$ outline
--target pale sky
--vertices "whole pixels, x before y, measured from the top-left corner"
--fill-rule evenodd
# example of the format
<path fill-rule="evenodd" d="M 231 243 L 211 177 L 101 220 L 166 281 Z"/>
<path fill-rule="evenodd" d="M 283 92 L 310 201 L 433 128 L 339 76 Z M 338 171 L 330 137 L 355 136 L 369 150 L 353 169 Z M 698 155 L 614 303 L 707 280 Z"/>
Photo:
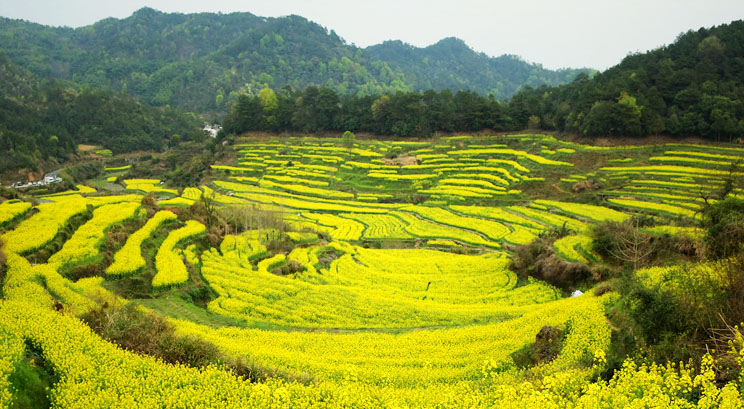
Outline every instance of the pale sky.
<path fill-rule="evenodd" d="M 620 62 L 628 53 L 646 51 L 673 42 L 677 35 L 687 30 L 721 24 L 744 18 L 744 0 L 461 0 L 457 1 L 413 0 L 369 0 L 361 2 L 346 0 L 273 0 L 251 1 L 226 0 L 0 0 L 0 16 L 23 19 L 48 25 L 78 27 L 88 25 L 107 17 L 125 18 L 141 7 L 148 6 L 164 12 L 223 12 L 246 11 L 259 16 L 271 17 L 298 14 L 334 31 L 348 42 L 364 47 L 387 40 L 400 40 L 419 47 L 430 45 L 443 38 L 453 36 L 462 39 L 475 50 L 493 56 L 512 53 L 551 69 L 566 67 L 589 67 L 603 70 Z"/>

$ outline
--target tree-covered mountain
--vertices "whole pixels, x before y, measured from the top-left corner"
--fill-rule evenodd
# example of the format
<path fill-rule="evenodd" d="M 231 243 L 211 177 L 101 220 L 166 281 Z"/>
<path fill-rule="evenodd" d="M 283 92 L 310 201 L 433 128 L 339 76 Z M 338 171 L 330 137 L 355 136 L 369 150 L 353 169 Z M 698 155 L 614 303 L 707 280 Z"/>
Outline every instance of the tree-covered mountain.
<path fill-rule="evenodd" d="M 313 85 L 329 87 L 342 95 L 364 95 L 388 92 L 433 89 L 467 89 L 483 94 L 493 93 L 498 98 L 507 98 L 523 85 L 555 84 L 573 78 L 574 70 L 553 72 L 509 56 L 492 58 L 474 52 L 458 40 L 448 39 L 425 49 L 389 44 L 363 49 L 348 44 L 335 33 L 301 17 L 261 18 L 248 13 L 213 14 L 209 13 L 188 14 L 164 13 L 144 7 L 126 19 L 109 18 L 78 29 L 50 27 L 18 20 L 0 18 L 0 48 L 21 66 L 40 76 L 69 80 L 94 87 L 127 92 L 152 105 L 171 105 L 202 113 L 226 111 L 228 100 L 236 100 L 240 93 L 256 93 L 266 84 L 277 90 L 285 86 L 300 89 Z"/>
<path fill-rule="evenodd" d="M 582 74 L 572 83 L 556 87 L 545 86 L 522 91 L 512 98 L 511 105 L 519 114 L 514 116 L 523 127 L 530 119 L 544 129 L 575 132 L 592 136 L 636 136 L 658 134 L 677 136 L 701 136 L 713 139 L 731 139 L 744 136 L 744 21 L 740 20 L 724 25 L 682 33 L 673 44 L 645 53 L 627 56 L 621 63 L 590 79 Z"/>
<path fill-rule="evenodd" d="M 484 95 L 492 94 L 498 98 L 511 97 L 523 86 L 557 85 L 570 82 L 580 73 L 592 72 L 586 69 L 574 69 L 548 70 L 537 64 L 530 64 L 514 55 L 503 55 L 495 58 L 474 51 L 462 40 L 450 37 L 424 48 L 418 48 L 399 41 L 389 41 L 364 49 L 370 56 L 386 63 L 392 68 L 403 72 L 406 82 L 416 90 L 441 89 L 448 89 L 454 92 L 461 90 L 475 90 Z"/>
<path fill-rule="evenodd" d="M 20 168 L 35 168 L 41 160 L 64 160 L 77 151 L 77 145 L 82 143 L 100 145 L 116 153 L 142 149 L 161 150 L 168 144 L 183 140 L 203 137 L 196 117 L 171 108 L 157 108 L 146 105 L 127 95 L 87 87 L 79 89 L 57 80 L 41 79 L 17 65 L 5 53 L 0 52 L 0 150 L 2 157 L 0 172 Z"/>

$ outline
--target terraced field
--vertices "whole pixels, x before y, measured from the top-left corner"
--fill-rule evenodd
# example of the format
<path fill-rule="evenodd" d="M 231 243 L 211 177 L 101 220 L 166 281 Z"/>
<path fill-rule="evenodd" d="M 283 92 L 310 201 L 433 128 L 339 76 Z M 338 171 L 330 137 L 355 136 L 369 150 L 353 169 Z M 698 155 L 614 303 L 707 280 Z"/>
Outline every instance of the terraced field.
<path fill-rule="evenodd" d="M 107 167 L 124 192 L 106 195 L 89 187 L 40 198 L 41 204 L 13 201 L 0 204 L 0 223 L 7 263 L 3 277 L 0 319 L 0 404 L 9 407 L 16 392 L 11 387 L 16 367 L 32 345 L 59 378 L 47 394 L 54 407 L 439 407 L 691 407 L 705 400 L 736 408 L 741 396 L 736 384 L 717 385 L 710 367 L 695 375 L 692 368 L 638 366 L 628 361 L 609 381 L 601 380 L 612 335 L 604 309 L 619 297 L 615 293 L 600 294 L 587 287 L 583 296 L 571 297 L 541 280 L 519 278 L 509 267 L 515 246 L 528 244 L 550 231 L 563 231 L 552 250 L 565 261 L 590 265 L 604 262 L 594 250 L 589 231 L 594 223 L 625 221 L 638 214 L 656 219 L 655 234 L 697 234 L 694 228 L 700 206 L 725 185 L 728 176 L 740 174 L 744 149 L 695 145 L 605 148 L 564 142 L 542 134 L 490 137 L 453 137 L 432 141 L 359 141 L 343 147 L 336 139 L 294 138 L 246 139 L 235 145 L 236 161 L 212 165 L 209 183 L 178 190 L 153 179 L 126 178 L 127 166 Z M 261 369 L 270 379 L 258 379 L 214 365 L 197 368 L 171 364 L 123 350 L 99 337 L 76 317 L 103 306 L 129 304 L 165 318 L 179 336 L 196 338 L 215 346 L 223 360 Z M 544 326 L 561 327 L 567 334 L 555 358 L 528 368 L 516 361 Z M 211 199 L 220 211 L 234 210 L 245 228 L 229 232 L 189 206 Z M 648 282 L 658 282 L 677 269 L 637 271 Z M 600 186 L 585 194 L 571 188 L 590 179 Z M 148 208 L 144 193 L 155 196 L 158 209 Z M 697 266 L 700 275 L 712 276 L 712 266 Z M 590 167 L 581 155 L 593 155 Z"/>

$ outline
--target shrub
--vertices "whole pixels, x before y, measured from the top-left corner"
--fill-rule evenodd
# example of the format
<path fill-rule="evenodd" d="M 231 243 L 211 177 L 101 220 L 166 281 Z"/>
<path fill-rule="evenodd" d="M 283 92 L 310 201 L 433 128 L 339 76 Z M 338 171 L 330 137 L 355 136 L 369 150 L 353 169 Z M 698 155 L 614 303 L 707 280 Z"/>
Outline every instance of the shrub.
<path fill-rule="evenodd" d="M 354 133 L 346 130 L 342 136 L 342 143 L 345 147 L 349 148 L 353 148 L 354 144 L 356 140 L 356 137 Z"/>
<path fill-rule="evenodd" d="M 568 262 L 557 257 L 553 249 L 555 237 L 546 235 L 535 240 L 530 244 L 516 247 L 509 268 L 517 273 L 521 280 L 531 277 L 546 281 L 551 284 L 562 289 L 567 290 L 574 288 L 578 285 L 594 278 L 592 272 L 586 264 Z"/>
<path fill-rule="evenodd" d="M 593 240 L 592 250 L 611 263 L 623 265 L 630 265 L 634 270 L 649 264 L 659 250 L 655 238 L 639 229 L 643 222 L 639 219 L 631 219 L 623 223 L 611 222 L 601 223 L 593 226 L 590 234 Z"/>
<path fill-rule="evenodd" d="M 562 347 L 565 334 L 561 328 L 546 325 L 542 327 L 536 336 L 536 341 L 532 344 L 527 346 L 512 354 L 512 358 L 515 364 L 521 368 L 532 367 L 541 364 L 547 363 L 555 359 Z"/>
<path fill-rule="evenodd" d="M 162 316 L 141 311 L 131 303 L 124 306 L 111 306 L 105 304 L 89 312 L 81 317 L 91 328 L 103 338 L 115 343 L 123 348 L 136 353 L 154 356 L 173 364 L 178 363 L 194 367 L 202 367 L 219 361 L 220 357 L 217 348 L 208 342 L 192 337 L 177 336 L 174 329 Z"/>
<path fill-rule="evenodd" d="M 301 272 L 305 270 L 304 266 L 298 262 L 294 260 L 288 260 L 288 261 L 275 268 L 270 271 L 276 275 L 285 276 Z"/>
<path fill-rule="evenodd" d="M 715 203 L 706 210 L 703 215 L 703 226 L 707 232 L 706 241 L 708 254 L 715 258 L 719 258 L 728 257 L 739 253 L 742 249 L 744 242 L 744 200 L 733 197 L 729 197 L 724 200 Z"/>

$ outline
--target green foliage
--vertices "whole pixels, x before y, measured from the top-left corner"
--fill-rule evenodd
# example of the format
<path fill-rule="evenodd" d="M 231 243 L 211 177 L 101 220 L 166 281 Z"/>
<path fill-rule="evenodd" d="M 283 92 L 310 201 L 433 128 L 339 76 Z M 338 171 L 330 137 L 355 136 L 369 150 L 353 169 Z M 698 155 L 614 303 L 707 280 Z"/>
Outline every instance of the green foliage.
<path fill-rule="evenodd" d="M 41 80 L 16 65 L 0 51 L 0 83 L 14 82 L 23 85 L 0 86 L 0 151 L 6 152 L 0 164 L 0 172 L 21 168 L 35 168 L 40 160 L 66 160 L 76 151 L 77 145 L 82 143 L 100 145 L 114 153 L 128 152 L 134 150 L 162 150 L 172 134 L 180 134 L 184 140 L 202 137 L 195 119 L 171 108 L 158 109 L 147 106 L 124 94 L 117 94 L 87 87 L 79 90 L 53 80 Z"/>
<path fill-rule="evenodd" d="M 703 225 L 707 232 L 706 240 L 709 254 L 713 257 L 719 258 L 728 257 L 739 254 L 742 250 L 742 245 L 744 245 L 744 200 L 734 197 L 729 197 L 713 204 L 704 212 Z"/>
<path fill-rule="evenodd" d="M 217 348 L 205 341 L 196 338 L 176 335 L 175 330 L 163 317 L 142 311 L 132 304 L 128 304 L 122 307 L 104 305 L 85 314 L 82 318 L 89 326 L 101 336 L 125 349 L 138 353 L 156 356 L 169 363 L 178 363 L 194 367 L 200 367 L 217 362 L 220 357 Z"/>
<path fill-rule="evenodd" d="M 50 366 L 44 359 L 41 351 L 34 347 L 31 343 L 27 342 L 25 354 L 22 359 L 16 362 L 14 369 L 9 378 L 11 387 L 14 391 L 13 400 L 12 404 L 9 408 L 16 409 L 38 409 L 50 407 L 50 401 L 48 393 L 58 379 Z"/>
<path fill-rule="evenodd" d="M 473 90 L 485 95 L 491 94 L 500 99 L 512 97 L 522 86 L 556 85 L 572 81 L 577 74 L 591 72 L 587 69 L 562 69 L 553 71 L 536 64 L 531 64 L 514 55 L 504 55 L 494 58 L 476 52 L 459 39 L 450 37 L 424 48 L 418 48 L 399 41 L 387 41 L 381 44 L 368 47 L 365 51 L 372 57 L 385 62 L 392 68 L 404 72 L 406 82 L 415 90 L 435 89 L 440 90 L 447 89 L 453 92 L 460 90 Z"/>
<path fill-rule="evenodd" d="M 354 144 L 356 140 L 356 137 L 354 133 L 347 130 L 342 136 L 342 144 L 346 147 L 350 149 L 353 148 Z"/>
<path fill-rule="evenodd" d="M 507 107 L 492 97 L 487 98 L 470 91 L 459 91 L 454 95 L 448 90 L 438 92 L 430 90 L 423 93 L 411 92 L 399 92 L 383 95 L 341 97 L 331 88 L 311 86 L 302 91 L 285 88 L 277 94 L 265 87 L 258 96 L 242 95 L 222 122 L 226 133 L 239 134 L 246 131 L 270 131 L 277 132 L 290 131 L 310 133 L 315 132 L 366 132 L 403 137 L 430 136 L 438 131 L 451 132 L 456 130 L 467 131 L 479 131 L 484 129 L 503 130 L 515 130 L 517 125 L 507 114 Z M 274 99 L 273 94 L 277 96 L 276 109 L 266 110 L 266 101 Z"/>
<path fill-rule="evenodd" d="M 530 64 L 514 56 L 491 58 L 470 49 L 460 40 L 446 39 L 433 46 L 419 49 L 397 42 L 361 49 L 347 43 L 333 32 L 301 17 L 260 18 L 249 13 L 212 14 L 169 14 L 144 7 L 125 19 L 106 19 L 89 26 L 79 28 L 49 27 L 18 20 L 2 19 L 0 25 L 0 47 L 22 66 L 40 76 L 70 80 L 95 87 L 130 93 L 146 103 L 158 106 L 168 105 L 206 114 L 224 113 L 230 102 L 235 102 L 241 93 L 256 94 L 266 85 L 278 90 L 284 87 L 303 88 L 319 83 L 343 95 L 365 95 L 429 89 L 472 90 L 502 98 L 508 98 L 524 85 L 558 84 L 571 80 L 577 73 L 589 70 L 548 70 L 536 64 Z"/>
<path fill-rule="evenodd" d="M 89 161 L 91 162 L 86 162 L 76 165 L 64 168 L 63 173 L 67 175 L 76 183 L 82 182 L 88 179 L 95 178 L 104 173 L 104 167 L 101 161 Z"/>
<path fill-rule="evenodd" d="M 545 281 L 564 290 L 571 290 L 592 280 L 592 272 L 586 264 L 568 262 L 556 256 L 553 245 L 556 239 L 556 235 L 542 235 L 529 244 L 515 247 L 509 268 L 517 274 L 521 280 L 527 280 L 530 276 Z M 558 230 L 552 234 L 560 234 Z"/>
<path fill-rule="evenodd" d="M 513 97 L 510 105 L 514 119 L 521 129 L 527 126 L 530 115 L 539 116 L 543 129 L 574 132 L 588 135 L 635 136 L 662 134 L 674 136 L 701 136 L 711 139 L 734 139 L 744 136 L 744 105 L 742 99 L 744 80 L 741 76 L 741 56 L 744 52 L 744 43 L 741 39 L 744 32 L 744 21 L 739 20 L 728 24 L 681 34 L 673 44 L 646 53 L 629 55 L 619 64 L 591 78 L 580 73 L 572 83 L 555 87 L 541 86 L 535 89 L 525 88 Z"/>

